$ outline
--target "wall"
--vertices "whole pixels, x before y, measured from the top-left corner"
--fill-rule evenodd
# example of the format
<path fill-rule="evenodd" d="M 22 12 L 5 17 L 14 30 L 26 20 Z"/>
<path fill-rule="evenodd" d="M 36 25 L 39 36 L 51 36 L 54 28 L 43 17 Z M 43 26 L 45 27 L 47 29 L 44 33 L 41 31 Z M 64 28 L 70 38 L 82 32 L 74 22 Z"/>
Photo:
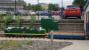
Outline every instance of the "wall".
<path fill-rule="evenodd" d="M 89 10 L 89 4 L 88 7 L 87 7 L 85 12 L 88 12 Z"/>
<path fill-rule="evenodd" d="M 89 22 L 89 3 L 85 10 L 84 15 L 84 27 L 85 33 L 87 33 L 89 32 L 86 32 L 87 28 L 86 24 Z"/>

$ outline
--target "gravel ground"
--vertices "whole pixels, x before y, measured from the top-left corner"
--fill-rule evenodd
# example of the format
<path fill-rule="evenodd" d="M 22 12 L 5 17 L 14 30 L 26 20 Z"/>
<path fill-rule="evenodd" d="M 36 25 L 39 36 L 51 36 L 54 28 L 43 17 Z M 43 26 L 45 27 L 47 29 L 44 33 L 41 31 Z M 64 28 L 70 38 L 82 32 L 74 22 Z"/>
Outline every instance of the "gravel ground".
<path fill-rule="evenodd" d="M 35 47 L 34 50 L 58 50 L 70 45 L 72 45 L 72 42 L 59 42 L 55 41 L 52 43 L 49 41 L 43 41 L 37 40 L 33 42 L 33 46 Z"/>
<path fill-rule="evenodd" d="M 45 41 L 45 40 L 32 40 L 32 41 L 31 40 L 2 40 L 0 41 L 0 50 L 58 50 L 70 45 L 72 45 L 72 42 L 57 42 L 57 41 L 55 41 L 52 43 L 50 41 Z M 53 44 L 53 45 L 52 45 Z"/>
<path fill-rule="evenodd" d="M 0 43 L 0 50 L 24 50 L 31 49 L 30 45 L 31 46 L 32 46 L 32 42 L 30 41 L 28 41 L 24 40 L 26 41 L 19 40 L 21 41 L 17 40 L 19 41 L 15 40 L 1 40 Z"/>

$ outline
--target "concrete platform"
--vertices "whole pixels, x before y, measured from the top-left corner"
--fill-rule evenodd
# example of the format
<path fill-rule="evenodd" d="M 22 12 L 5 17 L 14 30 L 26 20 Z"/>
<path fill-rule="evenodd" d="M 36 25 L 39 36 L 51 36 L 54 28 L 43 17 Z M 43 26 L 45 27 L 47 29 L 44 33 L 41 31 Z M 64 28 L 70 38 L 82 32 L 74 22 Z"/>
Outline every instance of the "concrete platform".
<path fill-rule="evenodd" d="M 85 40 L 86 39 L 85 34 L 84 32 L 70 32 L 72 31 L 68 32 L 64 32 L 60 31 L 58 32 L 53 32 L 53 36 L 54 34 L 53 38 L 56 39 L 78 39 Z M 49 34 L 48 37 L 49 38 L 52 36 Z"/>
<path fill-rule="evenodd" d="M 75 32 L 70 31 L 68 32 L 69 31 L 63 32 L 64 31 L 60 31 L 56 32 L 53 32 L 54 35 L 84 35 L 86 34 L 82 31 L 80 32 L 73 31 Z"/>

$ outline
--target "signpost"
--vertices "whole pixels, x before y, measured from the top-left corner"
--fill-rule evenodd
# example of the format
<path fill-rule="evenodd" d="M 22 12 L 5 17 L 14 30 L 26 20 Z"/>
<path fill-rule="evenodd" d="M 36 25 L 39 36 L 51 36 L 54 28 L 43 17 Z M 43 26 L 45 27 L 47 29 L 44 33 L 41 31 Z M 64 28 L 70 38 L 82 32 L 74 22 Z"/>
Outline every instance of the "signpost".
<path fill-rule="evenodd" d="M 57 22 L 55 22 L 51 19 L 41 19 L 41 27 L 43 28 L 49 33 L 50 37 L 50 43 L 51 41 L 50 45 L 50 49 L 53 50 L 53 37 L 54 39 L 53 31 L 54 31 L 58 30 L 58 26 Z"/>
<path fill-rule="evenodd" d="M 51 36 L 51 45 L 50 46 L 51 50 L 55 50 L 53 48 L 53 31 L 50 32 Z"/>

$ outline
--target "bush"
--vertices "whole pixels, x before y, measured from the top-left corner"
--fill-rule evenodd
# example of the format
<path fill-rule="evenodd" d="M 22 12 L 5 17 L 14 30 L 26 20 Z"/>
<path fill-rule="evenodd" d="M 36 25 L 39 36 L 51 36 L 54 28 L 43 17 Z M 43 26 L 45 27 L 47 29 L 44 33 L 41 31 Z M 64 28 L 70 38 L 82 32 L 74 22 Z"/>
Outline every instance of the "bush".
<path fill-rule="evenodd" d="M 31 29 L 22 28 L 24 29 L 20 28 L 13 28 L 11 29 L 5 29 L 5 33 L 25 33 L 29 34 L 27 33 L 32 34 L 45 34 L 45 31 L 43 30 L 39 30 L 41 31 L 34 29 L 31 30 Z"/>

